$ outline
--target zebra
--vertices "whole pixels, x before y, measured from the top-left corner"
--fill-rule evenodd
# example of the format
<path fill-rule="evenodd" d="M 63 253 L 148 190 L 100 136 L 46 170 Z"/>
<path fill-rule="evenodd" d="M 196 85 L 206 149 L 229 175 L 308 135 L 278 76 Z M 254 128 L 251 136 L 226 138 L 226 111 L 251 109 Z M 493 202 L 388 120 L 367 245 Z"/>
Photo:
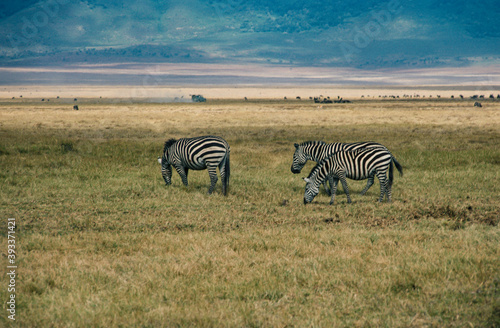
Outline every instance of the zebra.
<path fill-rule="evenodd" d="M 316 165 L 309 174 L 308 178 L 303 178 L 306 183 L 304 198 L 304 204 L 310 203 L 319 192 L 319 186 L 330 176 L 334 182 L 331 185 L 331 199 L 330 204 L 334 204 L 335 195 L 339 179 L 347 196 L 348 204 L 351 200 L 347 183 L 346 178 L 357 180 L 371 179 L 373 181 L 375 174 L 379 180 L 381 192 L 378 201 L 381 202 L 386 194 L 387 202 L 391 202 L 391 189 L 393 181 L 393 162 L 402 176 L 404 174 L 401 166 L 387 149 L 381 148 L 366 148 L 349 151 L 339 151 Z M 389 169 L 389 180 L 386 176 L 387 169 Z"/>
<path fill-rule="evenodd" d="M 374 142 L 337 143 L 330 143 L 328 144 L 322 141 L 308 141 L 300 144 L 294 143 L 295 149 L 291 169 L 292 173 L 296 174 L 300 173 L 303 167 L 304 167 L 308 160 L 312 160 L 318 163 L 339 151 L 349 151 L 357 149 L 370 148 L 382 148 L 388 150 L 384 145 Z M 374 177 L 369 177 L 368 180 L 367 185 L 360 194 L 364 195 L 374 182 Z M 327 187 L 327 180 L 325 180 L 324 185 L 327 194 L 330 195 L 330 188 Z M 331 187 L 331 180 L 330 185 Z"/>
<path fill-rule="evenodd" d="M 157 159 L 161 166 L 161 173 L 166 185 L 171 185 L 172 170 L 171 166 L 174 166 L 181 178 L 184 185 L 188 186 L 188 169 L 201 170 L 208 169 L 211 184 L 208 190 L 208 195 L 213 192 L 218 179 L 216 169 L 219 167 L 222 183 L 222 190 L 224 195 L 227 195 L 230 173 L 230 148 L 228 143 L 223 138 L 215 136 L 200 136 L 200 137 L 176 139 L 171 139 L 165 142 L 162 157 Z"/>

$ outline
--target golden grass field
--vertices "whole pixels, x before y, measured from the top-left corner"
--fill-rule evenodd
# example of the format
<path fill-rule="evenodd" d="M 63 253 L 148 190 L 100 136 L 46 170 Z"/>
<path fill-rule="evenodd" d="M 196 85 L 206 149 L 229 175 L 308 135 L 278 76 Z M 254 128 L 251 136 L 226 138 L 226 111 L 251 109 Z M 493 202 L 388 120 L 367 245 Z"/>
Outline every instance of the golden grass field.
<path fill-rule="evenodd" d="M 7 268 L 7 218 L 16 219 L 16 322 L 9 321 L 6 302 L 0 316 L 0 326 L 29 327 L 366 327 L 496 327 L 500 325 L 500 236 L 499 229 L 500 101 L 483 100 L 483 108 L 472 108 L 472 100 L 428 99 L 408 100 L 355 98 L 351 104 L 316 104 L 308 100 L 259 99 L 209 99 L 207 103 L 154 103 L 95 95 L 78 99 L 79 111 L 72 110 L 74 96 L 42 102 L 34 98 L 0 98 L 0 146 L 1 180 L 2 268 Z M 387 146 L 403 166 L 404 176 L 395 175 L 392 203 L 375 203 L 379 193 L 378 179 L 365 196 L 358 195 L 366 181 L 349 181 L 353 203 L 348 205 L 341 187 L 335 205 L 329 206 L 329 198 L 323 191 L 306 207 L 302 202 L 304 186 L 302 179 L 314 165 L 309 162 L 299 176 L 289 172 L 295 143 L 308 140 L 323 140 L 328 142 L 377 141 Z M 223 136 L 231 145 L 231 177 L 228 197 L 222 196 L 220 179 L 213 195 L 206 194 L 209 183 L 207 171 L 189 172 L 189 187 L 184 187 L 174 171 L 172 186 L 164 186 L 157 160 L 166 139 L 209 134 Z M 8 300 L 8 276 L 0 276 L 0 298 Z"/>

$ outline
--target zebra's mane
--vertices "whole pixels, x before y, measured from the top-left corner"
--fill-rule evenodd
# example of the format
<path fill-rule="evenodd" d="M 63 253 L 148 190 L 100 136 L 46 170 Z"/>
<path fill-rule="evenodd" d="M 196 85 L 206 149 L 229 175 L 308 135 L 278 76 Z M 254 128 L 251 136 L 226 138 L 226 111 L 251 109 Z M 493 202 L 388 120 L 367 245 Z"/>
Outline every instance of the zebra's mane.
<path fill-rule="evenodd" d="M 300 144 L 300 146 L 305 146 L 313 144 L 322 145 L 327 144 L 323 141 L 305 141 Z"/>
<path fill-rule="evenodd" d="M 313 174 L 317 173 L 322 165 L 322 162 L 324 161 L 322 161 L 318 163 L 313 167 L 308 176 L 308 180 L 309 179 L 311 178 Z"/>
<path fill-rule="evenodd" d="M 163 153 L 167 152 L 165 151 L 176 142 L 177 142 L 177 140 L 173 138 L 165 142 L 163 152 Z"/>

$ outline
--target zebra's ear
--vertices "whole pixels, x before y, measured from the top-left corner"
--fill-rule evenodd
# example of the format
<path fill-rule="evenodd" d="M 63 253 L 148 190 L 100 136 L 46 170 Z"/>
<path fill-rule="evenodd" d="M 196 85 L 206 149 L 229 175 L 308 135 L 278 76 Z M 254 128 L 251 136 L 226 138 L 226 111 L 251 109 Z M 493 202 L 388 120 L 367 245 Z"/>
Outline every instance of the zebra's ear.
<path fill-rule="evenodd" d="M 162 158 L 160 157 L 158 157 L 158 163 L 161 164 L 162 164 Z"/>
<path fill-rule="evenodd" d="M 299 144 L 295 143 L 294 145 L 296 149 L 299 147 Z"/>
<path fill-rule="evenodd" d="M 303 180 L 307 183 L 309 183 L 311 180 L 308 178 L 303 178 Z"/>

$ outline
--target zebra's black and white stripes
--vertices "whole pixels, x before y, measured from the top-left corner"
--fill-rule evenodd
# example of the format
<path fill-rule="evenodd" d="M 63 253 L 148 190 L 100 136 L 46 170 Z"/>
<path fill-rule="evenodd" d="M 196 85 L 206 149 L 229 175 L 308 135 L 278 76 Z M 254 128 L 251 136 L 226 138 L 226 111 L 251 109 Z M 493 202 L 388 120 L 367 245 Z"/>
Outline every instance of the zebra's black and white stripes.
<path fill-rule="evenodd" d="M 378 143 L 372 142 L 362 142 L 347 144 L 337 143 L 330 144 L 318 141 L 295 144 L 296 149 L 292 166 L 292 173 L 300 172 L 307 160 L 314 160 L 319 162 L 314 168 L 306 179 L 307 184 L 304 196 L 304 203 L 310 203 L 318 193 L 320 184 L 330 180 L 330 187 L 331 203 L 333 203 L 339 179 L 343 185 L 349 203 L 351 201 L 346 180 L 348 178 L 358 180 L 368 179 L 368 183 L 361 194 L 366 192 L 374 182 L 374 177 L 378 176 L 381 186 L 380 202 L 387 194 L 387 200 L 391 201 L 391 190 L 393 178 L 393 166 L 394 164 L 402 175 L 402 167 L 386 147 Z M 218 179 L 216 170 L 218 166 L 221 175 L 223 195 L 227 194 L 230 172 L 230 148 L 228 144 L 223 138 L 215 136 L 202 136 L 193 138 L 171 139 L 165 142 L 162 157 L 158 159 L 161 166 L 162 177 L 167 185 L 171 185 L 172 165 L 180 176 L 184 185 L 188 185 L 188 170 L 208 170 L 211 183 L 208 191 L 209 195 L 213 192 Z M 389 168 L 389 180 L 385 175 Z"/>
<path fill-rule="evenodd" d="M 230 149 L 229 145 L 223 138 L 215 136 L 200 136 L 200 137 L 176 139 L 171 139 L 164 143 L 163 155 L 160 159 L 162 177 L 167 185 L 171 185 L 172 170 L 171 166 L 173 166 L 180 176 L 184 185 L 188 186 L 188 170 L 203 170 L 207 168 L 211 183 L 208 192 L 210 195 L 214 190 L 215 186 L 218 179 L 216 169 L 219 167 L 222 183 L 222 191 L 225 196 L 229 185 L 230 169 Z"/>
<path fill-rule="evenodd" d="M 319 192 L 319 187 L 327 178 L 331 177 L 333 183 L 331 187 L 331 199 L 330 204 L 333 204 L 339 179 L 347 196 L 348 203 L 351 202 L 346 178 L 357 180 L 371 179 L 373 181 L 375 174 L 379 180 L 381 190 L 379 200 L 380 203 L 386 194 L 387 202 L 391 202 L 391 189 L 393 181 L 393 162 L 402 176 L 403 173 L 402 168 L 389 151 L 384 148 L 365 148 L 351 151 L 340 151 L 325 159 L 319 163 L 313 168 L 308 177 L 303 180 L 307 181 L 304 196 L 304 204 L 310 203 Z M 387 169 L 389 169 L 389 180 L 386 175 Z M 364 192 L 372 185 L 367 185 Z"/>
<path fill-rule="evenodd" d="M 350 151 L 358 149 L 371 148 L 382 148 L 388 150 L 384 145 L 374 142 L 337 143 L 326 143 L 322 141 L 309 141 L 299 144 L 294 144 L 295 148 L 291 169 L 292 173 L 296 174 L 301 172 L 302 168 L 304 167 L 308 160 L 312 160 L 318 163 L 327 158 L 340 151 Z M 367 185 L 361 194 L 364 194 L 373 184 L 374 176 L 368 179 Z M 331 185 L 328 189 L 327 183 L 327 179 L 324 182 L 325 189 L 330 196 Z"/>
<path fill-rule="evenodd" d="M 348 151 L 366 148 L 382 148 L 387 149 L 384 145 L 374 142 L 337 143 L 326 143 L 322 141 L 308 141 L 300 144 L 294 144 L 296 149 L 293 156 L 293 160 L 291 168 L 292 173 L 300 173 L 303 167 L 304 167 L 308 160 L 312 160 L 318 163 L 339 151 Z"/>

